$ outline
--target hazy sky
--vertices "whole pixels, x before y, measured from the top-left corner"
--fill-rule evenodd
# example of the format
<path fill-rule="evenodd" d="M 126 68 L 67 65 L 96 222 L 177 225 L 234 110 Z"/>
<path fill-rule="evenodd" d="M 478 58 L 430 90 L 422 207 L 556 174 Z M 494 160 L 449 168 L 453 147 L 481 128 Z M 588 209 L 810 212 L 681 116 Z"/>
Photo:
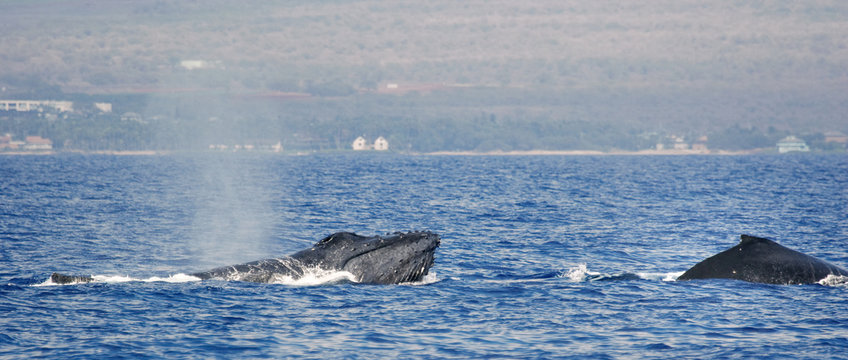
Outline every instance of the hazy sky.
<path fill-rule="evenodd" d="M 295 67 L 300 75 L 277 75 L 282 80 L 341 80 L 357 86 L 370 82 L 439 82 L 496 85 L 599 86 L 678 86 L 749 85 L 755 87 L 844 86 L 848 70 L 848 4 L 838 1 L 715 1 L 673 0 L 644 2 L 622 1 L 426 1 L 371 1 L 244 2 L 237 4 L 220 1 L 6 1 L 0 4 L 3 37 L 0 41 L 0 76 L 23 74 L 39 75 L 54 83 L 76 88 L 161 82 L 180 70 L 179 60 L 201 59 L 228 71 L 226 77 L 250 88 L 266 86 L 267 74 Z"/>

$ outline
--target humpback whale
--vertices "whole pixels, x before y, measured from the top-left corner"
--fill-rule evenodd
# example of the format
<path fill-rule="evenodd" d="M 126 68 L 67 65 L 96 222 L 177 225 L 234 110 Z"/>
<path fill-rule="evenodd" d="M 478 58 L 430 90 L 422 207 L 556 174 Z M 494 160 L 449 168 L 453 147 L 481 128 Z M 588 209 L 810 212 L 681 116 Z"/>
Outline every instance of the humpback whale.
<path fill-rule="evenodd" d="M 220 267 L 206 271 L 189 274 L 203 280 L 214 279 L 261 282 L 272 282 L 283 277 L 298 278 L 311 270 L 347 271 L 353 275 L 358 283 L 375 284 L 394 284 L 419 281 L 427 275 L 434 262 L 434 254 L 441 241 L 437 234 L 427 231 L 410 232 L 367 237 L 348 232 L 335 233 L 321 240 L 311 247 L 286 257 L 260 260 L 236 265 Z M 67 275 L 52 273 L 51 282 L 58 284 L 81 283 L 93 281 L 93 277 Z"/>
<path fill-rule="evenodd" d="M 714 278 L 733 279 L 757 283 L 776 284 L 809 284 L 816 283 L 830 275 L 848 276 L 848 271 L 822 260 L 785 247 L 769 239 L 746 235 L 741 235 L 741 240 L 739 244 L 704 260 L 695 265 L 676 279 L 681 280 L 708 279 Z"/>

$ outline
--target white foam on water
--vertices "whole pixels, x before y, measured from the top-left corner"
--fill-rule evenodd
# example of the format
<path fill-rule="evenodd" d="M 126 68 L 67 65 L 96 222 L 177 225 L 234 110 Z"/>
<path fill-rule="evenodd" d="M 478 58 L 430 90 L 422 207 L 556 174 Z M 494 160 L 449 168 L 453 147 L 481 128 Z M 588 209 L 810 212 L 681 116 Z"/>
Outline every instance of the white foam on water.
<path fill-rule="evenodd" d="M 589 271 L 586 264 L 580 264 L 560 274 L 558 277 L 562 278 L 566 278 L 572 282 L 583 282 L 589 280 L 590 277 L 601 275 L 601 274 L 597 272 Z"/>
<path fill-rule="evenodd" d="M 586 264 L 580 264 L 561 273 L 558 277 L 567 279 L 572 282 L 582 282 L 602 280 L 632 279 L 634 275 L 640 279 L 646 280 L 663 281 L 674 281 L 684 272 L 669 272 L 665 273 L 643 272 L 612 274 L 605 274 L 589 270 Z"/>
<path fill-rule="evenodd" d="M 181 274 L 172 275 L 168 277 L 159 277 L 155 276 L 147 278 L 136 278 L 128 276 L 98 275 L 91 276 L 95 282 L 115 283 L 136 282 L 155 282 L 178 283 L 183 283 L 187 282 L 200 281 L 201 279 L 193 276 L 180 273 Z"/>
<path fill-rule="evenodd" d="M 116 283 L 120 283 L 136 281 L 141 281 L 141 279 L 138 279 L 127 276 L 105 275 L 93 275 L 92 277 L 95 282 Z"/>
<path fill-rule="evenodd" d="M 32 286 L 44 286 L 71 285 L 84 284 L 93 282 L 104 283 L 115 283 L 138 282 L 155 282 L 178 283 L 183 283 L 188 282 L 199 281 L 202 279 L 189 275 L 180 273 L 166 277 L 162 277 L 136 278 L 128 276 L 110 275 L 91 275 L 92 281 L 77 281 L 65 284 L 58 284 L 53 282 L 51 278 L 49 278 L 42 283 L 34 285 Z"/>
<path fill-rule="evenodd" d="M 399 284 L 401 285 L 409 285 L 416 286 L 427 285 L 435 283 L 439 281 L 437 277 L 435 272 L 431 269 L 421 280 L 414 282 L 407 282 Z"/>
<path fill-rule="evenodd" d="M 302 276 L 296 277 L 281 275 L 275 276 L 269 283 L 293 286 L 316 286 L 346 282 L 353 283 L 357 283 L 358 279 L 351 273 L 346 271 L 326 270 L 318 268 L 306 269 Z M 31 286 L 44 286 L 73 285 L 91 283 L 112 283 L 145 282 L 183 283 L 201 281 L 200 278 L 190 275 L 181 273 L 165 277 L 159 277 L 155 276 L 147 278 L 136 278 L 128 276 L 112 275 L 91 275 L 92 281 L 80 281 L 63 284 L 54 283 L 49 277 L 42 283 Z M 422 280 L 414 282 L 403 283 L 400 285 L 411 285 L 415 286 L 432 284 L 439 281 L 434 271 L 430 271 Z M 241 281 L 238 277 L 227 280 L 232 281 Z"/>
<path fill-rule="evenodd" d="M 678 272 L 658 273 L 640 272 L 635 274 L 643 279 L 650 280 L 656 280 L 669 282 L 672 281 L 676 281 L 677 278 L 682 275 L 686 271 L 682 271 Z"/>
<path fill-rule="evenodd" d="M 836 287 L 844 287 L 848 288 L 848 276 L 835 275 L 831 274 L 826 277 L 818 282 L 820 285 Z"/>
<path fill-rule="evenodd" d="M 200 281 L 202 280 L 197 277 L 190 275 L 180 273 L 178 274 L 172 275 L 166 278 L 154 277 L 149 278 L 140 280 L 146 282 L 157 282 L 180 283 Z"/>
<path fill-rule="evenodd" d="M 356 278 L 352 273 L 345 271 L 326 270 L 318 268 L 311 269 L 307 269 L 303 275 L 296 278 L 286 275 L 276 275 L 270 283 L 294 286 L 316 286 L 328 284 L 332 284 L 342 282 L 357 282 Z"/>

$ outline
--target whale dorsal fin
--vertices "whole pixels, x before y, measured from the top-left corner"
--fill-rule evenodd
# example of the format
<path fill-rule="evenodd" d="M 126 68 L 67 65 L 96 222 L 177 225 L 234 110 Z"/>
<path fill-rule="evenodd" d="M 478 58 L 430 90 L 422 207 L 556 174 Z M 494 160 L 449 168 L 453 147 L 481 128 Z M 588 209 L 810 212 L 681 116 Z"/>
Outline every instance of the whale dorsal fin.
<path fill-rule="evenodd" d="M 677 280 L 685 280 L 718 278 L 733 279 L 759 283 L 778 284 L 810 284 L 815 283 L 824 278 L 829 274 L 848 275 L 848 271 L 811 256 L 783 246 L 769 239 L 746 235 L 741 235 L 739 244 L 703 260 L 682 274 Z"/>
<path fill-rule="evenodd" d="M 765 238 L 763 238 L 742 234 L 740 238 L 740 242 L 739 245 L 749 245 L 759 243 L 774 243 L 773 241 Z"/>

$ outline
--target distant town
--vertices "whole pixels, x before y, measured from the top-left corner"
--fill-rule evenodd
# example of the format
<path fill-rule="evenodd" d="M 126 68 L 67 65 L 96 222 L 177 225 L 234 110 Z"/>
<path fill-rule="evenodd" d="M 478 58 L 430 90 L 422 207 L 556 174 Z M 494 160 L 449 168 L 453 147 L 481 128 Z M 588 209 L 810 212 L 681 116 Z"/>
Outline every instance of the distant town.
<path fill-rule="evenodd" d="M 334 152 L 421 154 L 444 153 L 495 154 L 553 153 L 650 154 L 845 153 L 848 130 L 848 53 L 844 31 L 833 31 L 846 23 L 841 7 L 825 2 L 780 7 L 770 2 L 707 3 L 691 0 L 621 6 L 591 2 L 536 1 L 530 2 L 305 2 L 296 4 L 176 1 L 105 6 L 78 6 L 77 2 L 3 1 L 4 44 L 0 49 L 0 135 L 11 135 L 0 153 L 62 153 L 269 152 L 287 154 Z M 30 135 L 50 141 L 51 150 L 23 149 L 45 146 Z"/>
<path fill-rule="evenodd" d="M 149 153 L 181 151 L 304 153 L 320 151 L 390 151 L 404 153 L 480 153 L 484 154 L 541 152 L 550 153 L 560 152 L 577 153 L 706 154 L 749 153 L 788 153 L 818 151 L 845 152 L 848 145 L 848 136 L 838 130 L 804 136 L 769 129 L 768 134 L 758 133 L 755 129 L 733 128 L 712 134 L 723 139 L 717 142 L 708 135 L 690 135 L 643 133 L 635 137 L 639 144 L 621 148 L 601 145 L 603 133 L 597 132 L 598 138 L 582 138 L 583 143 L 591 145 L 583 149 L 567 143 L 559 150 L 553 142 L 539 148 L 528 145 L 499 146 L 495 143 L 487 147 L 465 148 L 445 143 L 444 148 L 419 149 L 412 145 L 409 138 L 398 135 L 411 132 L 398 126 L 385 128 L 386 133 L 370 137 L 365 135 L 344 137 L 350 131 L 343 128 L 344 124 L 335 124 L 323 134 L 309 124 L 310 134 L 300 130 L 288 134 L 279 132 L 276 140 L 273 133 L 263 134 L 262 138 L 236 140 L 228 137 L 240 129 L 227 128 L 210 135 L 208 128 L 218 126 L 222 121 L 216 117 L 210 117 L 202 128 L 180 128 L 180 120 L 160 116 L 146 117 L 138 112 L 126 111 L 120 114 L 114 113 L 113 103 L 97 101 L 82 103 L 66 100 L 0 99 L 0 154 L 41 154 L 57 152 L 108 152 Z M 157 136 L 156 131 L 169 135 L 172 140 L 166 147 L 145 137 Z M 180 146 L 180 138 L 173 135 L 181 131 L 193 137 L 191 145 Z M 400 91 L 398 84 L 386 84 L 388 93 Z M 203 146 L 200 133 L 216 138 Z M 402 146 L 389 147 L 391 137 L 401 141 Z M 757 146 L 738 146 L 756 140 Z M 583 124 L 584 128 L 595 132 L 591 124 Z M 212 66 L 201 64 L 187 63 L 186 66 Z M 485 121 L 497 121 L 492 114 Z M 51 133 L 63 138 L 58 140 L 51 137 Z M 813 139 L 815 146 L 810 146 L 807 139 Z"/>

